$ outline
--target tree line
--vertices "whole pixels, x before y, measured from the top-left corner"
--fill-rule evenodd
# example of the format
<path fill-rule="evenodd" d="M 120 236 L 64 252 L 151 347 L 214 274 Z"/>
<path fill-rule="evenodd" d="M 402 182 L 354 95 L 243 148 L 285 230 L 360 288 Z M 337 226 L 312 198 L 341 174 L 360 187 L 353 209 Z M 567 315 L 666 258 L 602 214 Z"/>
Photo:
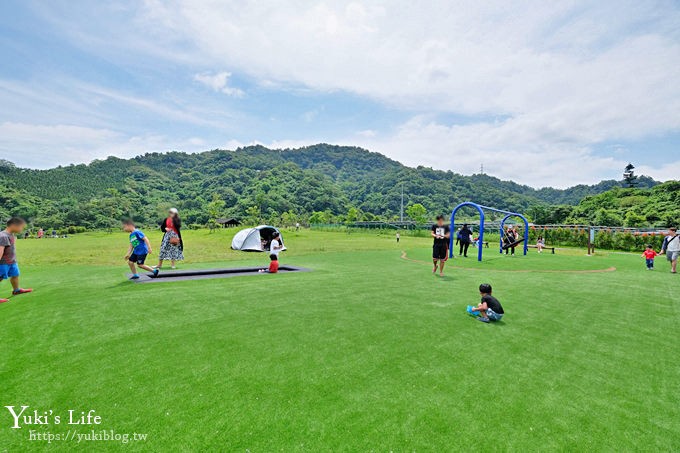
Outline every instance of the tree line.
<path fill-rule="evenodd" d="M 620 181 L 606 181 L 590 186 L 577 186 L 564 190 L 546 188 L 536 189 L 483 174 L 465 176 L 449 171 L 440 171 L 425 167 L 407 167 L 382 155 L 359 148 L 321 144 L 297 149 L 271 150 L 261 146 L 246 147 L 233 151 L 215 150 L 194 154 L 176 152 L 147 154 L 130 159 L 112 157 L 85 165 L 73 165 L 43 170 L 21 169 L 6 161 L 0 161 L 0 217 L 18 215 L 27 219 L 33 226 L 59 230 L 73 228 L 101 229 L 117 227 L 121 218 L 132 218 L 142 224 L 157 223 L 169 207 L 178 207 L 186 225 L 202 226 L 213 225 L 217 217 L 235 217 L 246 223 L 337 223 L 357 221 L 396 220 L 400 215 L 401 191 L 405 193 L 407 214 L 417 221 L 428 220 L 440 213 L 447 213 L 459 202 L 471 200 L 483 204 L 526 213 L 537 223 L 596 222 L 601 224 L 666 223 L 677 217 L 673 182 L 661 185 L 649 178 L 640 177 L 637 189 L 625 189 Z"/>

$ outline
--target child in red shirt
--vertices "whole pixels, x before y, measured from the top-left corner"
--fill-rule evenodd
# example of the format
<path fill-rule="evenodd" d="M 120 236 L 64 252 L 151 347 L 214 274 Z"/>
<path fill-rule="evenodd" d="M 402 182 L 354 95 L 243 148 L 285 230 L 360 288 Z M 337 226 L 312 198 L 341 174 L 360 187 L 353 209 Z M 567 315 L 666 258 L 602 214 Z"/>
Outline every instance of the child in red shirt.
<path fill-rule="evenodd" d="M 647 270 L 653 270 L 654 268 L 654 260 L 657 255 L 658 257 L 658 254 L 653 250 L 653 246 L 651 245 L 647 245 L 646 250 L 643 252 L 642 257 L 644 257 L 646 261 Z"/>

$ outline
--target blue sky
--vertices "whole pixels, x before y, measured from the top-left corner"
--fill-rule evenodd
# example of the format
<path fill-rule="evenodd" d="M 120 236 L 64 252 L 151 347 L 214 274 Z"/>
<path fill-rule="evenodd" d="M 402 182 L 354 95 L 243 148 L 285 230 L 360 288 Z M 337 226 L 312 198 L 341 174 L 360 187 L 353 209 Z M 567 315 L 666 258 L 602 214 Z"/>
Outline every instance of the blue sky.
<path fill-rule="evenodd" d="M 362 146 L 410 165 L 423 165 L 470 174 L 483 163 L 487 173 L 531 185 L 560 187 L 620 177 L 621 167 L 631 160 L 641 172 L 663 180 L 680 177 L 680 7 L 677 2 L 541 2 L 409 2 L 400 0 L 336 2 L 285 1 L 136 1 L 111 3 L 78 1 L 27 2 L 0 1 L 0 157 L 26 167 L 45 168 L 114 155 L 128 157 L 152 151 L 181 150 L 191 152 L 259 143 L 275 147 L 294 147 L 320 142 Z"/>

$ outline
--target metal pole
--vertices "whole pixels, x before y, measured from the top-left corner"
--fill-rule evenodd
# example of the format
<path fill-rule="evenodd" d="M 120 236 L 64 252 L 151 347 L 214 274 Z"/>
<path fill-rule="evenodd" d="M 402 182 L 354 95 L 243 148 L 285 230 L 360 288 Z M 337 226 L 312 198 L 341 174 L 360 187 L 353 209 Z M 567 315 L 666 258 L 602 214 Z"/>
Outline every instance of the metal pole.
<path fill-rule="evenodd" d="M 403 182 L 401 185 L 401 202 L 400 217 L 400 221 L 403 222 L 404 206 L 404 191 Z"/>

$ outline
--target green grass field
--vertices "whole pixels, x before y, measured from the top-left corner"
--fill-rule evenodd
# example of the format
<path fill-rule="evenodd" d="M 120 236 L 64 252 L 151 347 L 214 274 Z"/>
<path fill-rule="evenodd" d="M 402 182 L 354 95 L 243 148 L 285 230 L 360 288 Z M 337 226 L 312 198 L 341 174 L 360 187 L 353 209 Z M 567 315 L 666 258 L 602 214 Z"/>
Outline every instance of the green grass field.
<path fill-rule="evenodd" d="M 3 334 L 0 356 L 1 406 L 12 405 L 62 414 L 62 424 L 12 429 L 10 412 L 3 408 L 0 417 L 0 451 L 96 449 L 173 451 L 192 450 L 269 452 L 274 451 L 680 451 L 680 362 L 677 349 L 680 314 L 680 277 L 670 274 L 666 260 L 658 259 L 656 272 L 644 271 L 644 261 L 638 255 L 606 253 L 587 258 L 582 250 L 560 250 L 555 254 L 503 257 L 490 248 L 483 264 L 472 258 L 451 260 L 444 279 L 431 275 L 430 239 L 406 237 L 397 246 L 391 233 L 283 232 L 288 248 L 280 262 L 312 268 L 313 272 L 165 283 L 136 284 L 126 281 L 126 234 L 89 234 L 63 239 L 17 241 L 24 285 L 36 290 L 0 306 Z M 229 251 L 233 231 L 186 231 L 186 268 L 267 264 L 266 256 Z M 88 433 L 92 427 L 66 425 L 67 410 L 96 411 L 103 421 L 93 429 L 149 435 L 145 441 L 129 442 L 30 441 L 30 430 L 53 434 Z M 486 326 L 464 314 L 465 305 L 478 302 L 478 284 L 491 282 L 507 313 L 503 322 Z M 1 283 L 0 295 L 9 294 L 9 284 Z M 152 242 L 156 248 L 161 236 L 152 232 Z"/>

